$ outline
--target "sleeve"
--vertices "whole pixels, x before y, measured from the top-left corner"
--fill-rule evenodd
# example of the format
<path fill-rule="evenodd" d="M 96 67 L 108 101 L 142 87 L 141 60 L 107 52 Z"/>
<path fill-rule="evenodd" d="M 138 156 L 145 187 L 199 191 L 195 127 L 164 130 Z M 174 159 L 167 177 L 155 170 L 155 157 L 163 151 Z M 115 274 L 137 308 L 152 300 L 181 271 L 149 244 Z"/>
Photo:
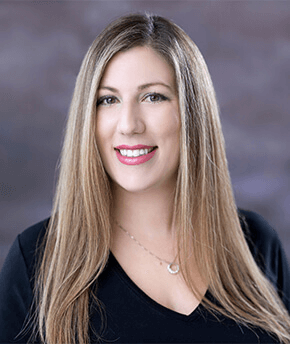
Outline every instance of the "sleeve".
<path fill-rule="evenodd" d="M 290 273 L 286 255 L 282 246 L 282 244 L 277 234 L 276 234 L 271 243 L 268 247 L 265 247 L 264 262 L 264 268 L 265 274 L 275 287 L 278 293 L 290 314 Z"/>
<path fill-rule="evenodd" d="M 277 235 L 276 236 L 268 250 L 268 256 L 265 257 L 265 273 L 274 285 L 287 309 L 290 315 L 290 273 L 288 261 L 280 240 Z"/>
<path fill-rule="evenodd" d="M 246 237 L 252 253 L 258 265 L 274 286 L 290 314 L 290 270 L 286 255 L 281 242 L 276 232 L 263 217 L 253 212 L 242 211 L 248 227 L 248 234 Z"/>
<path fill-rule="evenodd" d="M 25 326 L 25 322 L 28 318 L 33 296 L 27 268 L 21 249 L 19 238 L 18 236 L 11 247 L 0 274 L 0 343 L 24 343 L 28 342 L 29 337 L 24 327 Z"/>

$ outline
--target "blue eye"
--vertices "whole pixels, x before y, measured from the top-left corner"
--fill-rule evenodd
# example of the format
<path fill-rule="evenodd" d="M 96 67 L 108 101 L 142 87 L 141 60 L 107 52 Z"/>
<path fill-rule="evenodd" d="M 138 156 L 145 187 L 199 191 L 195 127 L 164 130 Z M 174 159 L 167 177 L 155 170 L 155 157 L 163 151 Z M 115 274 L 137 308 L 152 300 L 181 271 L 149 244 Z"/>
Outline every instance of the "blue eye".
<path fill-rule="evenodd" d="M 100 98 L 97 101 L 97 106 L 101 105 L 104 106 L 108 106 L 113 104 L 117 102 L 117 98 L 113 96 L 104 96 Z"/>
<path fill-rule="evenodd" d="M 155 93 L 152 93 L 148 94 L 144 97 L 145 101 L 153 103 L 158 103 L 169 99 L 165 96 L 161 94 L 157 93 L 153 92 Z"/>

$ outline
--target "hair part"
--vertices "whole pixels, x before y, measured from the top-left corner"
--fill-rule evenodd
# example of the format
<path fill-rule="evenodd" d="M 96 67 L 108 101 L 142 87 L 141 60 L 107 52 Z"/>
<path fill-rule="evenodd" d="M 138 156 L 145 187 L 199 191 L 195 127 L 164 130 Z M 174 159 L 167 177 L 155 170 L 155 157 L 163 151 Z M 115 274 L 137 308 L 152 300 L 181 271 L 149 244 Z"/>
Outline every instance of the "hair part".
<path fill-rule="evenodd" d="M 89 344 L 89 303 L 91 296 L 97 301 L 92 285 L 103 271 L 109 256 L 111 233 L 111 222 L 110 218 L 112 199 L 109 180 L 104 169 L 96 142 L 96 100 L 98 87 L 107 64 L 115 54 L 140 46 L 148 46 L 161 55 L 174 68 L 178 90 L 181 120 L 180 147 L 180 159 L 175 198 L 175 212 L 179 230 L 179 258 L 186 263 L 180 267 L 187 284 L 204 305 L 216 314 L 223 314 L 245 325 L 259 326 L 275 335 L 283 342 L 290 340 L 289 333 L 290 323 L 289 316 L 277 294 L 257 266 L 248 247 L 242 231 L 232 191 L 214 88 L 205 62 L 197 47 L 182 29 L 167 19 L 153 15 L 132 14 L 120 18 L 109 25 L 94 41 L 83 60 L 72 99 L 61 158 L 60 170 L 52 214 L 45 240 L 43 254 L 39 260 L 35 290 L 38 312 L 37 325 L 42 341 L 49 344 L 68 343 Z M 192 262 L 196 263 L 200 273 L 209 286 L 209 290 L 218 302 L 219 307 L 201 296 L 195 284 L 190 269 Z"/>

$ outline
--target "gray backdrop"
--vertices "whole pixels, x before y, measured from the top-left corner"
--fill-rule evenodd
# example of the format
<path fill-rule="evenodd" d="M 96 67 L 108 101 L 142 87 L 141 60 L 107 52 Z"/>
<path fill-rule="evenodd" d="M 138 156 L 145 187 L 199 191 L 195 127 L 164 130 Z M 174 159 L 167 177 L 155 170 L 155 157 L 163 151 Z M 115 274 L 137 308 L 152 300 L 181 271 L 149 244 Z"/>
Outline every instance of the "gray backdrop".
<path fill-rule="evenodd" d="M 198 45 L 208 64 L 217 93 L 225 137 L 230 170 L 237 202 L 240 207 L 257 211 L 266 218 L 279 233 L 289 258 L 290 256 L 290 205 L 289 182 L 290 163 L 289 142 L 290 119 L 289 115 L 290 45 L 290 1 L 197 1 L 33 1 L 1 1 L 0 6 L 0 95 L 1 99 L 0 144 L 0 267 L 15 236 L 29 226 L 49 216 L 51 208 L 55 179 L 55 170 L 60 152 L 64 126 L 75 81 L 83 56 L 96 35 L 113 19 L 126 13 L 146 10 L 170 18 L 183 28 Z"/>

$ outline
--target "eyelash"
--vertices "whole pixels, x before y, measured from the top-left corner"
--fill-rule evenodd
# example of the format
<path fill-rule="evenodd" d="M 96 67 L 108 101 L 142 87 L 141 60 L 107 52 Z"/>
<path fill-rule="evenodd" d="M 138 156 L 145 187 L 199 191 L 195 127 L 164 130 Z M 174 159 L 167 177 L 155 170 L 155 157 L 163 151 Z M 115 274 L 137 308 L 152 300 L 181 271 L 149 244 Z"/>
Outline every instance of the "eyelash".
<path fill-rule="evenodd" d="M 104 101 L 106 101 L 110 99 L 112 99 L 114 102 L 118 99 L 114 96 L 109 96 L 109 95 L 107 96 L 103 96 L 97 100 L 97 106 L 101 105 L 105 106 L 109 106 L 113 104 L 115 103 L 113 103 L 105 104 Z"/>
<path fill-rule="evenodd" d="M 102 97 L 97 100 L 97 106 L 101 105 L 105 106 L 109 106 L 115 103 L 117 99 L 115 96 L 114 96 L 107 95 Z M 169 100 L 169 98 L 159 93 L 155 92 L 152 92 L 147 94 L 143 97 L 143 101 L 144 100 L 149 97 L 158 97 L 159 99 L 160 100 L 150 101 L 152 103 L 159 103 L 163 101 Z M 114 101 L 111 103 L 106 103 L 104 102 L 109 100 L 110 99 Z"/>
<path fill-rule="evenodd" d="M 159 97 L 159 100 L 155 101 L 152 101 L 152 103 L 159 103 L 163 101 L 169 100 L 170 99 L 162 94 L 154 92 L 152 92 L 150 93 L 145 95 L 143 99 L 145 99 L 149 97 Z"/>

